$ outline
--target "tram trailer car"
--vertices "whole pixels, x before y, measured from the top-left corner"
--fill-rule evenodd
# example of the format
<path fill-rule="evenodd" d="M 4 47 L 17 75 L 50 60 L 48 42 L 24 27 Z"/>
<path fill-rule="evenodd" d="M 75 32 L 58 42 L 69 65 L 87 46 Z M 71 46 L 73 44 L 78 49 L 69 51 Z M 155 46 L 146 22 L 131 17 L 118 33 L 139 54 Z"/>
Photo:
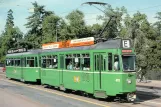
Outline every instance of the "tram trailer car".
<path fill-rule="evenodd" d="M 135 57 L 135 53 L 133 48 L 132 48 L 130 40 L 126 39 L 127 40 L 119 39 L 111 40 L 89 46 L 84 46 L 68 48 L 64 48 L 47 50 L 32 50 L 27 52 L 19 53 L 15 53 L 7 54 L 6 63 L 6 77 L 11 78 L 27 81 L 35 82 L 41 80 L 41 84 L 45 84 L 58 87 L 63 90 L 70 90 L 81 91 L 92 94 L 98 98 L 106 98 L 112 96 L 126 96 L 127 100 L 133 101 L 136 97 L 135 92 L 136 92 L 136 88 Z"/>

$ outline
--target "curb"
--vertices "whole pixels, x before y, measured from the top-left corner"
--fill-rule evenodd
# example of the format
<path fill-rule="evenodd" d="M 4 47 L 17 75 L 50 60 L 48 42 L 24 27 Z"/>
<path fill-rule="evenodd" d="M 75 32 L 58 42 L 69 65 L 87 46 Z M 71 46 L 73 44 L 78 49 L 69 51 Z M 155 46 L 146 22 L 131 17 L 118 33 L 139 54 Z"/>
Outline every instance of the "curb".
<path fill-rule="evenodd" d="M 151 86 L 146 86 L 140 85 L 136 85 L 136 87 L 139 87 L 151 89 L 156 89 L 161 90 L 161 87 Z"/>

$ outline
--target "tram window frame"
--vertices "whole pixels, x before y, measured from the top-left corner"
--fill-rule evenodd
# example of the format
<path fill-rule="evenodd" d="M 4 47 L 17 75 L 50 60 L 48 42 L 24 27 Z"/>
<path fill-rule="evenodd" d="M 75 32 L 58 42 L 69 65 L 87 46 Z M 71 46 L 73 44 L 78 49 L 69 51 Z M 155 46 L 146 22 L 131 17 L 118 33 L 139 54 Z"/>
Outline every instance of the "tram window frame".
<path fill-rule="evenodd" d="M 76 70 L 89 71 L 90 69 L 91 64 L 90 66 L 91 63 L 90 58 L 90 53 L 83 53 L 81 54 L 75 53 L 73 54 L 66 54 L 65 57 L 65 67 L 66 65 L 65 69 L 70 70 Z"/>
<path fill-rule="evenodd" d="M 92 66 L 90 65 L 91 64 L 90 53 L 83 53 L 81 56 L 83 56 L 81 57 L 81 67 L 83 71 L 90 71 L 90 69 L 91 67 L 90 66 Z M 88 59 L 87 62 L 85 61 L 85 59 Z M 85 63 L 87 63 L 85 64 Z"/>
<path fill-rule="evenodd" d="M 73 61 L 72 54 L 66 54 L 65 57 L 65 69 L 69 70 L 73 70 Z"/>
<path fill-rule="evenodd" d="M 10 66 L 10 58 L 6 58 L 5 64 L 6 66 Z"/>
<path fill-rule="evenodd" d="M 30 57 L 26 57 L 26 67 L 35 67 L 35 57 L 31 56 Z"/>
<path fill-rule="evenodd" d="M 19 58 L 15 58 L 14 61 L 14 63 L 15 61 L 14 66 L 21 66 L 21 59 Z"/>
<path fill-rule="evenodd" d="M 46 60 L 45 58 L 46 62 L 46 68 L 52 68 L 52 56 L 50 55 L 46 55 Z"/>
<path fill-rule="evenodd" d="M 42 56 L 41 57 L 41 66 L 42 68 L 46 68 L 46 56 L 44 55 Z"/>
<path fill-rule="evenodd" d="M 77 53 L 73 53 L 75 54 L 66 54 L 65 57 L 65 67 L 66 65 L 65 69 L 70 70 L 81 70 L 80 63 L 81 65 L 81 55 Z"/>
<path fill-rule="evenodd" d="M 6 66 L 14 66 L 14 62 L 13 58 L 7 58 L 6 61 Z M 13 65 L 12 63 L 13 61 Z"/>
<path fill-rule="evenodd" d="M 44 55 L 42 56 L 41 57 L 41 64 L 42 66 L 41 65 L 42 68 L 51 69 L 58 69 L 58 55 Z"/>
<path fill-rule="evenodd" d="M 112 71 L 113 69 L 113 54 L 112 53 L 108 53 L 108 63 L 107 61 L 108 67 L 108 71 Z M 110 57 L 112 58 L 109 58 Z M 112 63 L 109 63 L 110 62 Z"/>
<path fill-rule="evenodd" d="M 73 54 L 73 70 L 81 70 L 81 59 L 80 54 Z M 77 60 L 76 61 L 76 59 L 77 59 Z"/>
<path fill-rule="evenodd" d="M 52 68 L 54 69 L 58 69 L 58 55 L 52 55 L 52 61 L 51 59 L 52 63 Z"/>
<path fill-rule="evenodd" d="M 14 66 L 15 60 L 14 62 L 14 58 L 12 58 L 11 61 L 11 66 Z"/>
<path fill-rule="evenodd" d="M 117 57 L 118 61 L 118 69 L 112 68 L 115 70 L 113 71 L 120 71 L 120 59 L 119 55 L 115 54 L 113 58 L 113 67 L 115 66 L 115 59 L 116 61 L 115 57 Z"/>

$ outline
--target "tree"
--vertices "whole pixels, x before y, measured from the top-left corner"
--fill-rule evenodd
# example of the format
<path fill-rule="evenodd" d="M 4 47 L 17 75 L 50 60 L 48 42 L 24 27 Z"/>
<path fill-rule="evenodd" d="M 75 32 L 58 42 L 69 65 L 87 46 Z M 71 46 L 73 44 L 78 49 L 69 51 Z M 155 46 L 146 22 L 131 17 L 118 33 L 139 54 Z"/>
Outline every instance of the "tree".
<path fill-rule="evenodd" d="M 154 27 L 156 28 L 157 35 L 160 36 L 161 36 L 161 12 L 157 12 L 155 19 L 156 18 L 159 20 L 154 23 Z"/>
<path fill-rule="evenodd" d="M 48 16 L 44 19 L 43 24 L 43 39 L 42 43 L 51 42 L 57 41 L 61 39 L 62 39 L 60 33 L 61 29 L 62 30 L 64 26 L 64 20 L 59 17 L 55 15 L 51 15 L 49 16 Z"/>
<path fill-rule="evenodd" d="M 84 16 L 83 12 L 82 12 L 78 10 L 75 10 L 73 11 L 66 16 L 66 18 L 69 23 L 69 25 L 67 27 L 68 34 L 68 38 L 67 39 L 77 38 L 81 38 L 90 36 L 89 34 L 88 36 L 88 31 L 86 25 L 85 26 Z"/>
<path fill-rule="evenodd" d="M 124 25 L 121 31 L 127 36 L 124 37 L 129 38 L 131 38 L 133 40 L 133 44 L 135 49 L 136 55 L 136 62 L 137 68 L 141 69 L 141 79 L 139 80 L 142 80 L 144 75 L 151 70 L 155 68 L 151 62 L 155 61 L 153 60 L 157 60 L 156 53 L 157 52 L 153 52 L 154 50 L 156 51 L 157 46 L 156 45 L 154 42 L 156 41 L 156 33 L 152 25 L 148 22 L 147 17 L 145 14 L 140 14 L 142 13 L 138 12 L 134 14 L 133 17 L 129 17 L 131 16 L 127 15 L 124 20 Z M 152 57 L 153 56 L 155 57 Z"/>
<path fill-rule="evenodd" d="M 5 56 L 8 49 L 13 48 L 14 48 L 13 45 L 15 43 L 12 39 L 14 35 L 14 25 L 13 18 L 14 20 L 12 13 L 13 15 L 13 11 L 11 9 L 8 11 L 7 18 L 5 27 L 5 31 L 1 34 L 1 42 L 0 55 L 1 59 L 0 60 L 3 61 L 5 60 Z"/>
<path fill-rule="evenodd" d="M 91 35 L 95 37 L 96 39 L 100 33 L 102 29 L 102 26 L 99 24 L 93 24 L 91 28 Z"/>
<path fill-rule="evenodd" d="M 6 33 L 8 30 L 13 28 L 14 26 L 14 24 L 13 19 L 14 21 L 13 15 L 13 11 L 10 9 L 8 12 L 6 23 L 5 28 Z"/>
<path fill-rule="evenodd" d="M 108 21 L 109 23 L 106 29 L 105 28 L 105 32 L 104 32 L 102 37 L 106 38 L 106 39 L 110 38 L 114 38 L 118 36 L 119 36 L 119 32 L 121 28 L 121 25 L 122 17 L 126 12 L 126 11 L 125 7 L 118 8 L 118 7 L 114 9 L 113 9 L 110 5 L 106 6 L 105 10 L 104 12 L 105 12 L 104 16 L 99 16 L 98 19 L 100 19 L 104 21 L 103 24 L 103 28 L 107 23 Z"/>
<path fill-rule="evenodd" d="M 27 24 L 24 25 L 28 28 L 29 28 L 29 30 L 25 38 L 25 40 L 32 43 L 33 47 L 38 48 L 39 48 L 42 43 L 42 35 L 43 37 L 42 32 L 42 25 L 44 18 L 54 13 L 50 11 L 46 11 L 44 8 L 45 6 L 38 5 L 38 4 L 39 3 L 35 2 L 31 4 L 34 6 L 34 13 L 26 19 L 28 20 Z"/>
<path fill-rule="evenodd" d="M 14 28 L 14 33 L 13 38 L 15 42 L 13 45 L 15 48 L 24 48 L 23 45 L 20 44 L 23 42 L 23 34 L 19 28 L 17 27 Z"/>

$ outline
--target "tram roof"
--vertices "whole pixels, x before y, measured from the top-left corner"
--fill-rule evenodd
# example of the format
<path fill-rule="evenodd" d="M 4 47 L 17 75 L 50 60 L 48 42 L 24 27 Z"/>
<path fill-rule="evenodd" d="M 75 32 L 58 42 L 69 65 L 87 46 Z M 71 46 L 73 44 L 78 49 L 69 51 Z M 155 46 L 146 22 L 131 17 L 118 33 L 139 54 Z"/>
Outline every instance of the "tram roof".
<path fill-rule="evenodd" d="M 27 52 L 19 53 L 7 54 L 7 56 L 12 56 L 23 55 L 32 54 L 36 54 L 44 52 L 60 52 L 67 51 L 82 50 L 93 50 L 97 49 L 95 50 L 104 49 L 110 49 L 117 48 L 121 48 L 121 39 L 114 39 L 110 40 L 107 41 L 103 42 L 102 42 L 89 46 L 72 47 L 70 48 L 62 48 L 50 49 L 42 50 L 44 49 L 29 50 Z"/>

